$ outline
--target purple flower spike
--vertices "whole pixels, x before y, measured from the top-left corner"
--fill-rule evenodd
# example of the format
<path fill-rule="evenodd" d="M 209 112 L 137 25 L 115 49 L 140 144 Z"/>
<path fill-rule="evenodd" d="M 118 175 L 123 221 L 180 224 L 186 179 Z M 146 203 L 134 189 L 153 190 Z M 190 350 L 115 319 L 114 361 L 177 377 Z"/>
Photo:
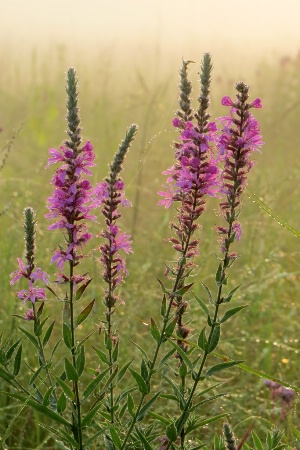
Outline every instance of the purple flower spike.
<path fill-rule="evenodd" d="M 224 166 L 221 176 L 221 191 L 225 196 L 225 200 L 220 203 L 220 208 L 229 227 L 218 227 L 217 230 L 220 237 L 221 251 L 226 254 L 232 262 L 236 259 L 236 254 L 233 258 L 228 252 L 232 234 L 235 233 L 235 239 L 240 241 L 241 235 L 241 226 L 236 220 L 239 214 L 239 207 L 242 195 L 246 187 L 248 174 L 254 163 L 250 158 L 252 153 L 259 150 L 262 144 L 259 124 L 249 110 L 251 107 L 258 108 L 263 107 L 259 98 L 255 99 L 251 104 L 247 103 L 249 87 L 242 82 L 238 82 L 236 86 L 238 92 L 236 98 L 236 103 L 233 103 L 229 97 L 224 97 L 221 104 L 231 107 L 228 116 L 221 117 L 219 120 L 222 126 L 221 134 L 218 139 L 217 144 L 219 150 L 220 160 L 224 162 Z"/>
<path fill-rule="evenodd" d="M 91 176 L 89 168 L 95 165 L 93 161 L 95 157 L 91 143 L 88 141 L 77 151 L 62 145 L 59 152 L 53 148 L 49 150 L 50 156 L 47 166 L 60 161 L 62 164 L 56 171 L 51 181 L 55 187 L 52 196 L 48 198 L 48 205 L 49 213 L 44 216 L 51 220 L 56 220 L 53 224 L 49 226 L 50 230 L 58 228 L 65 229 L 67 237 L 67 248 L 55 251 L 51 261 L 55 263 L 60 271 L 63 272 L 65 263 L 72 261 L 75 266 L 83 256 L 79 252 L 79 248 L 86 244 L 91 237 L 84 222 L 87 219 L 93 220 L 95 217 L 89 213 L 95 206 L 93 202 L 93 192 L 92 187 L 89 181 L 82 176 L 86 175 Z"/>

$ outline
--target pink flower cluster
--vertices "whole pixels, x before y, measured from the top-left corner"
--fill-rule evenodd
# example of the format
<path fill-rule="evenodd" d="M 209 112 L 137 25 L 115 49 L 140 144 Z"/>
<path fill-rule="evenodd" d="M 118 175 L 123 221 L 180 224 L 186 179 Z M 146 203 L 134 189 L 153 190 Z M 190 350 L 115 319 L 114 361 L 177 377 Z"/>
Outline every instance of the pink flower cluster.
<path fill-rule="evenodd" d="M 60 151 L 52 148 L 49 150 L 50 156 L 46 167 L 58 162 L 63 164 L 56 170 L 51 182 L 55 187 L 53 194 L 48 199 L 48 208 L 50 212 L 44 216 L 47 218 L 57 220 L 47 228 L 51 230 L 59 228 L 66 230 L 66 247 L 57 249 L 54 253 L 51 262 L 55 262 L 60 271 L 63 272 L 65 263 L 71 261 L 73 262 L 73 266 L 77 265 L 82 255 L 78 253 L 78 249 L 85 244 L 92 236 L 87 230 L 84 220 L 89 219 L 93 220 L 95 217 L 90 214 L 91 209 L 94 208 L 93 197 L 93 190 L 89 181 L 82 177 L 91 175 L 89 168 L 95 165 L 94 160 L 95 157 L 91 143 L 88 140 L 85 145 L 77 152 L 65 146 L 61 146 Z"/>
<path fill-rule="evenodd" d="M 17 292 L 17 296 L 25 302 L 29 301 L 33 304 L 39 301 L 46 301 L 46 293 L 44 288 L 39 288 L 34 285 L 39 280 L 43 281 L 45 284 L 49 284 L 49 275 L 45 272 L 38 268 L 34 271 L 32 265 L 25 265 L 20 258 L 17 258 L 19 269 L 10 274 L 11 279 L 10 284 L 13 285 L 17 281 L 22 278 L 28 279 L 29 286 L 27 290 L 22 290 Z M 34 320 L 34 313 L 32 309 L 29 309 L 25 316 L 25 320 Z"/>
<path fill-rule="evenodd" d="M 119 177 L 116 181 L 111 179 L 102 183 L 97 184 L 94 191 L 97 204 L 103 206 L 102 213 L 105 216 L 106 228 L 99 234 L 106 239 L 106 242 L 99 247 L 101 254 L 100 260 L 103 267 L 103 276 L 104 280 L 108 285 L 106 292 L 106 305 L 113 308 L 117 299 L 112 293 L 115 289 L 123 280 L 128 273 L 126 267 L 124 258 L 121 256 L 120 251 L 123 251 L 128 254 L 132 252 L 130 236 L 120 230 L 116 223 L 121 216 L 118 208 L 121 203 L 124 206 L 130 206 L 130 204 L 124 195 L 124 183 Z"/>
<path fill-rule="evenodd" d="M 220 237 L 221 249 L 225 254 L 228 248 L 227 241 L 230 234 L 232 234 L 236 240 L 240 240 L 241 234 L 241 225 L 236 220 L 238 216 L 238 210 L 241 200 L 241 196 L 245 189 L 247 182 L 248 173 L 254 163 L 250 158 L 253 151 L 259 150 L 262 145 L 259 123 L 248 109 L 253 108 L 261 108 L 262 104 L 259 98 L 255 99 L 252 103 L 247 104 L 248 94 L 248 86 L 240 83 L 240 91 L 237 95 L 237 101 L 233 102 L 229 97 L 222 98 L 222 104 L 226 106 L 230 106 L 230 114 L 218 119 L 222 129 L 217 141 L 217 147 L 219 152 L 220 158 L 224 162 L 224 166 L 221 176 L 221 192 L 227 198 L 219 204 L 225 219 L 229 224 L 227 228 L 223 227 L 216 227 Z M 237 254 L 232 254 L 232 261 L 236 258 Z"/>
<path fill-rule="evenodd" d="M 157 204 L 164 205 L 167 209 L 173 202 L 180 201 L 187 195 L 193 191 L 197 191 L 202 195 L 206 194 L 214 196 L 218 189 L 218 170 L 217 163 L 213 158 L 211 152 L 212 145 L 216 139 L 216 125 L 213 121 L 208 124 L 206 133 L 201 133 L 193 123 L 189 121 L 183 123 L 179 118 L 174 118 L 173 125 L 177 128 L 182 129 L 179 139 L 183 142 L 175 144 L 177 149 L 175 156 L 177 163 L 162 173 L 168 176 L 167 182 L 168 186 L 166 191 L 161 191 L 157 193 L 161 196 L 165 198 Z"/>

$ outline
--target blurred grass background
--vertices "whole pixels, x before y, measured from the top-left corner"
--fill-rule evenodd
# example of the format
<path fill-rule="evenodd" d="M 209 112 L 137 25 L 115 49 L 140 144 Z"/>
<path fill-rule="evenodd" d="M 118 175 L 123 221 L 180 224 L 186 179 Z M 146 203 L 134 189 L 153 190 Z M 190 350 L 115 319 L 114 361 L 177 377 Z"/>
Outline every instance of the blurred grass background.
<path fill-rule="evenodd" d="M 22 126 L 0 176 L 1 189 L 0 206 L 0 270 L 2 285 L 0 328 L 5 337 L 16 336 L 18 323 L 11 314 L 25 312 L 15 294 L 21 285 L 9 287 L 9 274 L 16 269 L 16 258 L 23 254 L 23 237 L 22 216 L 25 206 L 33 206 L 38 218 L 37 251 L 37 266 L 48 271 L 51 253 L 62 238 L 59 232 L 47 232 L 45 200 L 51 193 L 50 180 L 54 169 L 44 170 L 50 147 L 58 148 L 65 138 L 65 73 L 70 65 L 75 66 L 79 77 L 81 115 L 84 139 L 89 139 L 94 146 L 97 164 L 93 172 L 93 182 L 101 181 L 107 174 L 108 166 L 128 126 L 133 122 L 139 124 L 139 132 L 124 165 L 124 176 L 127 196 L 134 205 L 123 212 L 123 228 L 134 235 L 134 254 L 128 258 L 130 275 L 122 289 L 122 295 L 126 303 L 117 310 L 122 351 L 121 362 L 138 355 L 130 340 L 147 347 L 151 345 L 145 323 L 152 315 L 158 320 L 161 295 L 156 278 L 164 279 L 164 262 L 175 257 L 167 240 L 170 234 L 168 224 L 176 212 L 158 207 L 158 192 L 166 178 L 161 174 L 173 161 L 172 141 L 177 137 L 170 123 L 177 108 L 178 74 L 182 54 L 174 52 L 163 58 L 157 41 L 148 55 L 144 51 L 120 55 L 107 45 L 84 53 L 71 46 L 54 44 L 44 51 L 37 48 L 19 57 L 10 46 L 0 46 L 0 128 L 0 148 L 9 140 L 14 130 Z M 246 364 L 299 387 L 299 240 L 260 208 L 249 191 L 245 193 L 241 218 L 243 237 L 237 248 L 240 258 L 231 270 L 229 288 L 244 283 L 233 303 L 250 305 L 227 326 L 222 327 L 224 339 L 218 351 L 233 358 L 244 359 Z M 300 199 L 299 195 L 300 143 L 300 53 L 289 51 L 264 55 L 236 58 L 234 52 L 225 55 L 220 48 L 213 55 L 215 65 L 211 97 L 211 114 L 214 119 L 227 111 L 219 103 L 223 95 L 234 96 L 234 83 L 240 79 L 251 85 L 252 98 L 261 97 L 264 108 L 254 112 L 260 123 L 265 144 L 261 152 L 255 155 L 256 162 L 249 179 L 249 189 L 293 227 L 299 230 Z M 231 420 L 241 437 L 254 419 L 256 432 L 262 431 L 266 422 L 279 424 L 279 405 L 272 404 L 263 380 L 236 369 L 220 378 L 228 395 L 206 408 L 208 414 L 217 414 L 225 410 L 231 412 Z M 217 261 L 214 254 L 219 251 L 213 226 L 220 223 L 217 199 L 211 199 L 202 220 L 202 229 L 199 233 L 201 248 L 194 291 L 204 299 L 201 281 L 212 287 Z M 12 436 L 8 442 L 10 448 L 49 448 L 43 440 L 47 434 L 32 423 L 35 417 L 27 410 L 21 413 L 22 423 L 14 423 Z M 94 296 L 98 302 L 87 327 L 92 331 L 103 313 L 101 298 L 102 286 L 96 251 L 83 264 L 94 279 L 84 300 L 85 305 Z M 193 82 L 195 100 L 199 91 L 198 76 L 202 47 L 196 53 L 194 45 L 192 53 L 183 55 L 187 59 L 195 58 L 197 63 L 191 66 L 190 76 Z M 19 408 L 1 396 L 3 419 L 0 424 L 0 435 Z M 195 338 L 205 323 L 194 301 L 191 314 Z M 291 434 L 291 425 L 299 420 L 298 402 L 295 401 L 287 422 L 280 424 Z M 48 313 L 59 322 L 61 313 L 59 303 L 51 298 L 48 305 Z M 21 433 L 24 423 L 31 426 L 31 433 Z M 101 229 L 101 221 L 92 228 L 96 235 Z M 211 430 L 204 430 L 204 436 L 211 434 Z"/>

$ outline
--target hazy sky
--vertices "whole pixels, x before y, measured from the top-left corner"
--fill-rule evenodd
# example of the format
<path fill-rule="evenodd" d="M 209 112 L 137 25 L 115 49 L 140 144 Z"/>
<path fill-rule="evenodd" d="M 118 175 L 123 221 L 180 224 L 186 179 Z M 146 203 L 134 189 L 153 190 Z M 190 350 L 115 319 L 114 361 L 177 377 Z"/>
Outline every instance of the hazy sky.
<path fill-rule="evenodd" d="M 199 51 L 213 51 L 215 47 L 225 55 L 233 41 L 239 54 L 247 57 L 247 52 L 259 55 L 264 51 L 279 53 L 295 53 L 300 47 L 300 0 L 0 0 L 0 41 L 15 53 L 19 51 L 23 54 L 45 43 L 49 46 L 60 44 L 79 50 L 100 47 L 112 47 L 124 53 L 132 51 L 136 52 L 151 51 L 158 47 L 163 55 L 170 51 L 183 57 L 194 57 L 186 54 L 198 45 Z"/>

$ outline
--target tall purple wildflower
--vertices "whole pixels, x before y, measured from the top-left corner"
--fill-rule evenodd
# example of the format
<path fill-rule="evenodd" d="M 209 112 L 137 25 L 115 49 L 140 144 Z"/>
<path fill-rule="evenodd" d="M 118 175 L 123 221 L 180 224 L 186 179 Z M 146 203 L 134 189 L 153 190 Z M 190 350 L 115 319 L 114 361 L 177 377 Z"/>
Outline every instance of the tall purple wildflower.
<path fill-rule="evenodd" d="M 12 285 L 18 280 L 23 278 L 28 281 L 28 289 L 24 289 L 18 292 L 17 295 L 24 302 L 29 301 L 34 307 L 29 309 L 28 310 L 24 317 L 25 320 L 35 320 L 35 311 L 34 306 L 36 302 L 46 300 L 46 293 L 44 288 L 40 288 L 36 286 L 36 282 L 40 280 L 47 284 L 49 283 L 49 275 L 40 269 L 35 267 L 35 233 L 36 235 L 35 227 L 36 223 L 33 208 L 26 208 L 24 212 L 25 248 L 25 256 L 26 264 L 19 258 L 17 258 L 19 269 L 10 274 L 11 279 L 10 284 Z"/>
<path fill-rule="evenodd" d="M 84 176 L 91 176 L 90 167 L 94 166 L 94 159 L 95 157 L 91 143 L 88 140 L 85 145 L 81 145 L 78 109 L 77 104 L 77 81 L 74 69 L 68 70 L 68 84 L 67 88 L 68 98 L 68 132 L 70 139 L 58 150 L 52 148 L 49 150 L 50 158 L 49 156 L 47 167 L 55 163 L 61 163 L 61 167 L 57 168 L 51 182 L 54 186 L 54 192 L 48 199 L 48 208 L 50 212 L 45 215 L 46 218 L 56 221 L 48 227 L 51 230 L 59 228 L 65 230 L 65 237 L 66 243 L 65 247 L 60 246 L 54 253 L 51 262 L 55 262 L 61 274 L 64 270 L 65 262 L 72 263 L 72 267 L 75 267 L 83 256 L 80 251 L 81 247 L 86 244 L 92 236 L 88 231 L 85 220 L 95 218 L 90 213 L 91 209 L 94 207 L 92 197 L 93 192 L 91 184 Z M 69 278 L 64 275 L 64 281 L 78 282 L 83 281 L 84 277 L 75 277 L 72 272 Z"/>
<path fill-rule="evenodd" d="M 172 203 L 179 202 L 177 217 L 177 223 L 171 223 L 171 229 L 175 230 L 175 235 L 169 239 L 175 250 L 180 253 L 179 263 L 169 269 L 176 280 L 176 290 L 180 289 L 184 286 L 187 270 L 194 266 L 193 258 L 198 254 L 199 240 L 192 236 L 199 227 L 198 220 L 206 207 L 206 195 L 214 196 L 218 189 L 218 171 L 217 164 L 212 155 L 212 146 L 216 140 L 216 126 L 214 122 L 209 122 L 210 116 L 208 112 L 211 75 L 212 67 L 210 54 L 205 54 L 202 62 L 200 79 L 201 83 L 201 93 L 198 99 L 200 107 L 194 115 L 196 124 L 191 121 L 193 117 L 191 113 L 189 96 L 191 92 L 191 85 L 185 78 L 187 77 L 186 68 L 187 63 L 184 62 L 180 73 L 181 77 L 180 87 L 187 92 L 181 92 L 180 99 L 180 106 L 182 111 L 177 112 L 177 116 L 173 121 L 173 125 L 180 130 L 179 142 L 174 143 L 176 163 L 163 173 L 168 176 L 167 181 L 167 190 L 158 192 L 164 198 L 158 203 L 168 208 Z M 177 343 L 183 350 L 187 351 L 187 345 L 181 340 L 186 338 L 190 331 L 183 323 L 183 316 L 188 306 L 181 296 L 175 296 L 174 305 L 177 309 L 177 333 L 180 338 Z"/>
<path fill-rule="evenodd" d="M 224 168 L 221 175 L 222 191 L 225 196 L 225 200 L 220 203 L 220 209 L 228 225 L 227 227 L 217 227 L 220 238 L 222 252 L 227 254 L 228 264 L 233 263 L 237 256 L 236 253 L 228 253 L 230 244 L 234 239 L 239 240 L 241 236 L 241 225 L 237 220 L 240 212 L 239 207 L 241 202 L 241 198 L 246 186 L 248 173 L 254 164 L 251 158 L 252 152 L 258 150 L 262 144 L 259 124 L 250 111 L 251 108 L 261 108 L 262 104 L 259 98 L 255 99 L 252 103 L 248 103 L 249 93 L 249 87 L 242 82 L 236 84 L 237 95 L 235 103 L 227 96 L 222 99 L 223 106 L 230 106 L 230 114 L 219 119 L 223 128 L 219 137 L 218 146 L 220 156 L 224 161 Z"/>
<path fill-rule="evenodd" d="M 101 254 L 100 261 L 102 263 L 104 280 L 107 284 L 104 303 L 109 308 L 114 307 L 118 298 L 114 293 L 115 289 L 123 280 L 128 273 L 125 261 L 120 252 L 123 251 L 128 254 L 132 252 L 130 236 L 121 230 L 117 224 L 118 219 L 122 216 L 119 210 L 120 205 L 127 206 L 131 205 L 125 197 L 124 190 L 124 183 L 120 175 L 125 157 L 136 132 L 138 126 L 132 125 L 129 129 L 116 154 L 113 162 L 110 167 L 110 173 L 104 182 L 97 184 L 94 191 L 95 197 L 95 202 L 98 206 L 102 206 L 102 213 L 105 218 L 106 228 L 101 232 L 100 236 L 104 237 L 105 241 L 99 248 Z"/>

